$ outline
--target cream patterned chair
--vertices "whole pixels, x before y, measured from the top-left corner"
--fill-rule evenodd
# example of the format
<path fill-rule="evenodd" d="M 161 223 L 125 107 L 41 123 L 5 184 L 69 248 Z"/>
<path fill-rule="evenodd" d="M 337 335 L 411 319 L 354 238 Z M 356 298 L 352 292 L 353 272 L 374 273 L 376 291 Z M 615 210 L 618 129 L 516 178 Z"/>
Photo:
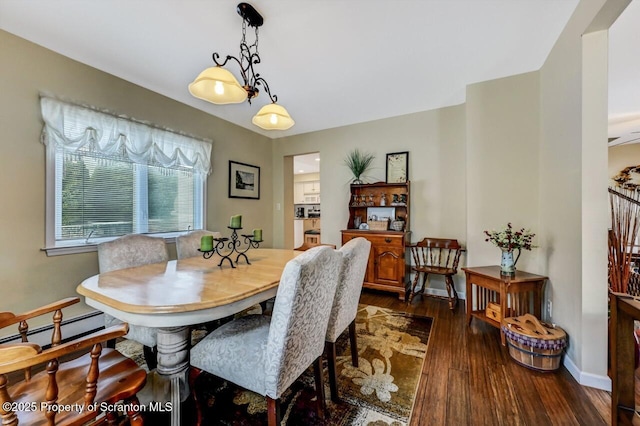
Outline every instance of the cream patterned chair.
<path fill-rule="evenodd" d="M 358 353 L 356 337 L 355 323 L 361 291 L 368 262 L 371 244 L 367 239 L 360 237 L 351 240 L 339 249 L 343 256 L 340 275 L 326 335 L 325 352 L 327 357 L 330 388 L 332 400 L 336 402 L 339 400 L 336 369 L 335 365 L 336 359 L 335 343 L 342 333 L 348 328 L 349 332 L 352 362 L 353 367 L 358 367 Z"/>
<path fill-rule="evenodd" d="M 166 244 L 163 238 L 156 238 L 138 234 L 129 234 L 108 242 L 98 244 L 98 257 L 100 273 L 160 262 L 165 262 L 169 260 Z M 156 355 L 154 349 L 157 343 L 157 331 L 153 328 L 134 325 L 129 325 L 129 331 L 125 338 L 136 341 L 144 345 L 144 356 L 150 370 L 156 367 Z M 121 321 L 105 313 L 105 327 L 120 323 Z M 108 346 L 113 346 L 114 342 L 110 342 Z"/>
<path fill-rule="evenodd" d="M 183 259 L 193 257 L 202 256 L 202 253 L 197 250 L 200 248 L 201 237 L 207 235 L 211 235 L 215 238 L 221 238 L 222 236 L 221 232 L 216 232 L 204 230 L 194 230 L 187 234 L 176 237 L 176 249 L 177 259 Z"/>
<path fill-rule="evenodd" d="M 203 370 L 267 397 L 269 426 L 280 424 L 279 399 L 283 393 L 310 365 L 314 365 L 318 398 L 319 417 L 323 415 L 325 401 L 323 388 L 321 359 L 327 327 L 335 294 L 341 263 L 341 253 L 324 245 L 307 251 L 287 263 L 281 277 L 271 317 L 260 315 L 250 315 L 236 319 L 215 330 L 192 348 L 190 381 L 193 390 L 198 376 Z M 198 424 L 203 420 L 198 411 Z"/>

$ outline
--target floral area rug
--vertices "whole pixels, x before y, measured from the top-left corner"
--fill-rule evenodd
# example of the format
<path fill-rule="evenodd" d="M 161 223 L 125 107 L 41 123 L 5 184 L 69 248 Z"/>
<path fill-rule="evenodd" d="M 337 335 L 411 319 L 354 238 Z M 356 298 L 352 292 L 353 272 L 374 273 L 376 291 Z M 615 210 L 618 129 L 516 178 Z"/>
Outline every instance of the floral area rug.
<path fill-rule="evenodd" d="M 281 409 L 282 423 L 291 426 L 305 425 L 398 426 L 408 425 L 426 354 L 433 319 L 408 314 L 374 306 L 360 305 L 356 321 L 359 361 L 359 368 L 352 367 L 348 334 L 344 333 L 337 342 L 337 358 L 338 384 L 341 400 L 338 404 L 331 401 L 325 362 L 325 392 L 327 400 L 327 417 L 324 422 L 317 418 L 313 373 L 311 368 L 299 378 L 281 398 Z M 196 383 L 195 390 L 201 405 L 205 425 L 261 426 L 267 424 L 265 397 L 238 387 L 231 383 L 203 372 Z M 144 365 L 140 346 L 133 342 L 124 341 L 118 343 L 117 349 Z M 182 424 L 193 424 L 195 409 L 192 405 L 182 411 L 187 413 Z M 204 333 L 194 333 L 194 344 Z M 153 419 L 155 425 L 161 419 Z"/>

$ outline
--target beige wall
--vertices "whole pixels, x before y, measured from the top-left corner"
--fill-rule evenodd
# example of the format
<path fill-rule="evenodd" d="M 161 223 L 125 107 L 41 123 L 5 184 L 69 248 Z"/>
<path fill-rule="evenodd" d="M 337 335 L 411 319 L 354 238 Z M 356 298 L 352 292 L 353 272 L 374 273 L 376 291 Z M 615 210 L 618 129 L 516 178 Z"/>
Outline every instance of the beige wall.
<path fill-rule="evenodd" d="M 570 342 L 567 352 L 568 358 L 575 368 L 572 372 L 581 383 L 606 388 L 609 382 L 606 373 L 607 334 L 606 257 L 606 224 L 601 222 L 607 208 L 606 185 L 606 107 L 603 112 L 602 105 L 606 105 L 606 98 L 602 98 L 602 80 L 606 74 L 606 52 L 603 56 L 601 40 L 589 40 L 583 45 L 583 35 L 606 1 L 581 1 L 540 71 L 541 121 L 540 158 L 540 267 L 541 271 L 550 277 L 547 287 L 547 295 L 553 302 L 553 321 L 567 330 Z M 586 173 L 599 177 L 600 181 L 592 185 Z M 585 84 L 596 85 L 583 94 Z"/>
<path fill-rule="evenodd" d="M 44 186 L 45 150 L 40 141 L 42 122 L 40 114 L 38 92 L 43 91 L 213 140 L 213 171 L 208 180 L 208 228 L 225 231 L 231 214 L 243 214 L 243 223 L 248 227 L 262 227 L 265 231 L 266 245 L 271 245 L 273 236 L 269 231 L 272 222 L 271 141 L 252 132 L 57 54 L 0 30 L 0 182 L 0 197 L 3 207 L 0 216 L 0 287 L 4 292 L 0 310 L 21 311 L 45 304 L 59 298 L 76 295 L 75 288 L 85 278 L 97 273 L 97 255 L 93 253 L 48 257 L 40 249 L 44 246 L 45 202 Z M 261 167 L 261 201 L 228 199 L 228 160 L 245 162 Z M 83 305 L 69 310 L 69 316 L 88 311 L 87 307 Z"/>
<path fill-rule="evenodd" d="M 615 185 L 615 183 L 612 179 L 623 169 L 630 166 L 640 166 L 640 143 L 634 143 L 632 144 L 621 145 L 608 148 L 608 176 L 610 185 Z M 638 183 L 638 177 L 636 176 L 634 182 Z"/>
<path fill-rule="evenodd" d="M 320 163 L 322 226 L 322 238 L 324 243 L 341 245 L 341 230 L 346 228 L 348 218 L 349 186 L 353 176 L 343 162 L 348 152 L 356 148 L 374 153 L 376 157 L 371 171 L 366 174 L 365 182 L 385 181 L 386 152 L 409 151 L 409 175 L 411 183 L 411 222 L 412 240 L 416 241 L 426 236 L 456 238 L 464 244 L 466 240 L 466 197 L 465 110 L 464 105 L 446 108 L 284 138 L 275 141 L 273 156 L 274 203 L 283 203 L 285 175 L 293 172 L 282 167 L 284 157 L 318 151 L 321 159 Z M 285 214 L 281 211 L 274 216 L 274 235 L 283 235 L 283 228 L 290 222 L 285 220 Z M 275 246 L 284 247 L 286 242 L 282 239 L 275 239 Z M 462 289 L 459 281 L 458 288 Z"/>
<path fill-rule="evenodd" d="M 496 264 L 500 261 L 500 249 L 485 241 L 484 230 L 503 229 L 510 221 L 515 228 L 529 228 L 536 234 L 539 228 L 538 205 L 539 199 L 538 176 L 540 172 L 538 161 L 539 121 L 539 74 L 534 72 L 472 85 L 467 88 L 467 200 L 468 264 L 472 266 Z M 539 273 L 537 266 L 538 249 L 522 253 L 517 265 L 519 269 Z M 533 244 L 538 244 L 537 238 Z"/>

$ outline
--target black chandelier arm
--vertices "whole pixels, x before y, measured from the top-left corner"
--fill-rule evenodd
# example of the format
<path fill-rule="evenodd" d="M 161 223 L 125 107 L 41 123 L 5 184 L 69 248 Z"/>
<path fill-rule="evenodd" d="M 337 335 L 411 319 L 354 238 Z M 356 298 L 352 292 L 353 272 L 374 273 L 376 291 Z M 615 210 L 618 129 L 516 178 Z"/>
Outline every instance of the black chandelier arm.
<path fill-rule="evenodd" d="M 235 57 L 228 54 L 223 62 L 219 62 L 220 55 L 217 53 L 213 53 L 213 60 L 216 65 L 222 67 L 226 65 L 229 60 L 233 60 L 237 63 L 240 70 L 244 85 L 246 86 L 248 81 L 247 74 L 247 69 L 249 68 L 244 68 L 241 61 Z"/>
<path fill-rule="evenodd" d="M 257 85 L 261 85 L 264 87 L 265 91 L 268 95 L 272 103 L 277 103 L 277 99 L 278 99 L 277 95 L 273 94 L 274 95 L 271 94 L 269 86 L 266 80 L 259 75 L 260 74 L 255 74 L 254 84 L 257 86 Z"/>
<path fill-rule="evenodd" d="M 218 66 L 222 67 L 231 59 L 236 59 L 231 56 L 227 55 L 224 61 L 224 62 L 221 63 L 217 60 L 221 57 L 220 56 L 217 52 L 214 52 L 212 56 L 214 63 Z"/>

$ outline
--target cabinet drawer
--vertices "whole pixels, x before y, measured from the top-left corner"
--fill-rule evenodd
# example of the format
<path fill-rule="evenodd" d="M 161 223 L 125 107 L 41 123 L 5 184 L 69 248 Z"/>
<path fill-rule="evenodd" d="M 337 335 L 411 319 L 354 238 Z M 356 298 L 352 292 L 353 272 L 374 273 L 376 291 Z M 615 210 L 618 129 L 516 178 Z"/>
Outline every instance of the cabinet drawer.
<path fill-rule="evenodd" d="M 391 235 L 393 234 L 389 234 L 387 235 L 369 235 L 365 237 L 375 246 L 386 246 L 397 247 L 404 248 L 404 234 Z"/>
<path fill-rule="evenodd" d="M 359 233 L 355 232 L 352 233 L 348 232 L 343 232 L 343 244 L 354 238 L 361 237 L 365 238 L 371 242 L 373 246 L 381 246 L 400 247 L 400 248 L 404 247 L 404 234 L 375 234 L 363 232 Z"/>

